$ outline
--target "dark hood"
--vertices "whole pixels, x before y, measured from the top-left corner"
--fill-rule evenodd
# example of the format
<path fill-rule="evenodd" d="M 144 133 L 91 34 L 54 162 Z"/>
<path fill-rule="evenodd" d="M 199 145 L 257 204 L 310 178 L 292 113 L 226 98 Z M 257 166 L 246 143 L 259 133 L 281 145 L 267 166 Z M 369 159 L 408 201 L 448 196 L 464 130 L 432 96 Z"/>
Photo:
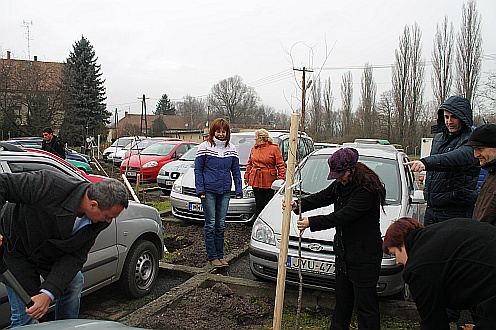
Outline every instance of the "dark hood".
<path fill-rule="evenodd" d="M 437 122 L 438 128 L 438 132 L 448 132 L 444 119 L 444 112 L 445 110 L 455 115 L 459 118 L 465 123 L 465 127 L 461 128 L 471 132 L 471 127 L 473 126 L 472 111 L 470 103 L 466 98 L 458 96 L 452 96 L 444 102 L 441 106 L 438 111 L 438 117 Z"/>

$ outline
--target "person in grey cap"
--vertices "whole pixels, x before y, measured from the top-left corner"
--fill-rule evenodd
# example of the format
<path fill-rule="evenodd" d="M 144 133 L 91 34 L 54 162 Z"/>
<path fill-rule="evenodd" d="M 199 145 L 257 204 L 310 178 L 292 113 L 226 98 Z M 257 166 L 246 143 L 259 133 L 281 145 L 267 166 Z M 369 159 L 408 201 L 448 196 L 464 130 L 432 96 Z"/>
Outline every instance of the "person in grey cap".
<path fill-rule="evenodd" d="M 471 218 L 477 195 L 477 182 L 480 169 L 477 161 L 473 156 L 473 149 L 466 145 L 472 131 L 473 120 L 471 107 L 469 102 L 466 98 L 458 96 L 452 96 L 444 102 L 438 110 L 437 124 L 440 131 L 434 138 L 430 155 L 422 159 L 406 163 L 414 172 L 427 171 L 424 192 L 424 197 L 427 203 L 424 219 L 425 226 L 444 221 L 456 217 Z"/>
<path fill-rule="evenodd" d="M 333 315 L 330 329 L 349 329 L 354 305 L 356 304 L 358 327 L 362 330 L 380 328 L 380 317 L 376 286 L 379 276 L 382 259 L 380 221 L 381 205 L 385 204 L 386 191 L 377 174 L 364 164 L 358 161 L 359 155 L 357 150 L 352 148 L 342 148 L 333 153 L 328 162 L 330 170 L 327 180 L 335 180 L 328 187 L 317 193 L 305 197 L 300 200 L 301 212 L 307 211 L 334 204 L 334 212 L 329 214 L 301 218 L 297 223 L 298 229 L 302 231 L 309 227 L 311 231 L 318 231 L 330 228 L 337 228 L 333 244 L 334 248 L 336 273 L 335 284 L 336 305 Z M 291 207 L 296 214 L 300 211 L 297 201 L 292 201 Z M 285 204 L 283 200 L 283 209 Z"/>
<path fill-rule="evenodd" d="M 478 159 L 482 168 L 489 171 L 483 184 L 476 202 L 472 218 L 476 220 L 489 223 L 494 226 L 496 226 L 496 148 L 496 124 L 485 124 L 475 129 L 468 141 L 466 145 L 474 147 L 473 148 L 474 157 Z"/>

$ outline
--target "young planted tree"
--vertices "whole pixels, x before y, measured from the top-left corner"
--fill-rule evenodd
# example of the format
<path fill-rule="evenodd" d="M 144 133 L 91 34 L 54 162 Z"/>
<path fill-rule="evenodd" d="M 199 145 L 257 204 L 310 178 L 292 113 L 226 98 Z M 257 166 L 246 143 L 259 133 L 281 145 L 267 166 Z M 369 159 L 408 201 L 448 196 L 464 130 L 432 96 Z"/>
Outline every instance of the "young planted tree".
<path fill-rule="evenodd" d="M 158 103 L 157 104 L 155 112 L 156 115 L 176 115 L 176 108 L 167 95 L 168 94 L 163 94 Z"/>
<path fill-rule="evenodd" d="M 97 59 L 93 47 L 87 39 L 83 37 L 73 45 L 73 51 L 70 53 L 64 68 L 64 75 L 63 87 L 65 94 L 65 103 L 66 113 L 61 132 L 63 132 L 64 139 L 70 144 L 75 144 L 81 141 L 84 136 L 88 134 L 96 135 L 106 133 L 106 124 L 110 123 L 110 118 L 112 114 L 106 110 L 104 81 L 102 78 L 101 66 L 97 63 Z"/>
<path fill-rule="evenodd" d="M 433 67 L 432 72 L 432 86 L 434 97 L 439 107 L 450 96 L 453 80 L 454 43 L 453 23 L 450 24 L 446 15 L 441 25 L 437 25 L 432 54 L 432 63 Z"/>
<path fill-rule="evenodd" d="M 457 94 L 462 95 L 466 98 L 473 104 L 477 89 L 480 75 L 482 56 L 482 40 L 480 24 L 481 20 L 477 10 L 475 1 L 472 0 L 462 6 L 462 20 L 459 32 L 457 38 L 457 53 L 456 64 L 457 78 L 456 82 Z"/>

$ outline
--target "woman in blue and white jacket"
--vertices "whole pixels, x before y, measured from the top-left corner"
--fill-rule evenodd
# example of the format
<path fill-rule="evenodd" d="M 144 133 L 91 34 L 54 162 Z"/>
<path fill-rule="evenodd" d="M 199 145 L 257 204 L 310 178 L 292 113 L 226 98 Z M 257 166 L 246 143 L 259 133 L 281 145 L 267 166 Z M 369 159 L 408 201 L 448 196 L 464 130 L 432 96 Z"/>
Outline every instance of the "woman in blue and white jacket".
<path fill-rule="evenodd" d="M 204 238 L 208 260 L 213 267 L 225 267 L 229 265 L 224 258 L 224 238 L 225 220 L 228 209 L 232 183 L 234 181 L 236 198 L 242 198 L 242 182 L 239 164 L 239 158 L 235 146 L 230 143 L 230 126 L 226 119 L 218 118 L 211 123 L 208 138 L 204 142 L 199 145 L 195 160 L 195 176 L 196 194 L 200 197 L 203 209 L 205 219 L 204 230 Z"/>

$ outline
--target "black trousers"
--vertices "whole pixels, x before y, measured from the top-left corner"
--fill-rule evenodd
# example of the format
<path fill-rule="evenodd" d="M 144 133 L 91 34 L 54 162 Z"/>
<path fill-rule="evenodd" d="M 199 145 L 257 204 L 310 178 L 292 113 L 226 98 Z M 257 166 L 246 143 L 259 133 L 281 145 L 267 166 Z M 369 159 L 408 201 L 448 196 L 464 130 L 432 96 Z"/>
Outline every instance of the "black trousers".
<path fill-rule="evenodd" d="M 256 204 L 256 215 L 258 215 L 268 203 L 274 195 L 274 191 L 270 188 L 267 189 L 263 188 L 253 188 Z"/>
<path fill-rule="evenodd" d="M 365 287 L 361 287 L 354 284 L 347 276 L 344 271 L 338 270 L 336 277 L 335 291 L 336 301 L 336 305 L 334 310 L 330 330 L 349 330 L 354 306 L 356 304 L 358 323 L 359 330 L 380 330 L 380 320 L 379 303 L 375 286 Z"/>

